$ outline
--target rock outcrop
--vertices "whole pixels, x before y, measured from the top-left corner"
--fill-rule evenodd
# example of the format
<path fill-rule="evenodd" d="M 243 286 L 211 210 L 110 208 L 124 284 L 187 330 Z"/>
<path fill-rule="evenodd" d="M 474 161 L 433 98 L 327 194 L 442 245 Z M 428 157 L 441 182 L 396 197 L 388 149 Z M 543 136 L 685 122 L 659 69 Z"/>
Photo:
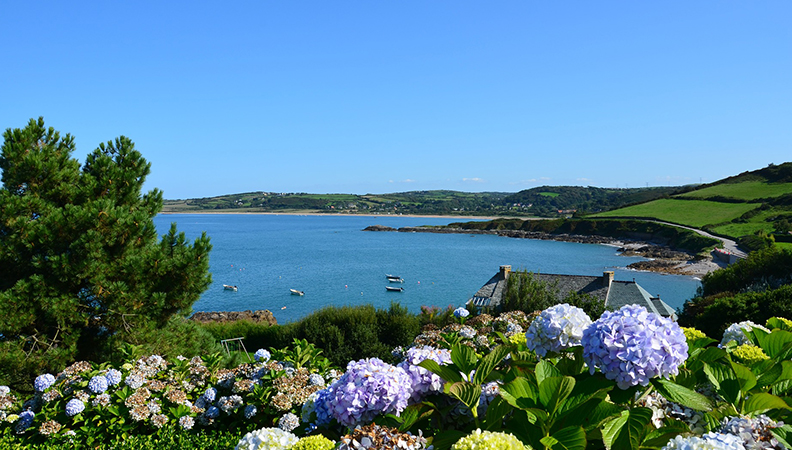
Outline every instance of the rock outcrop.
<path fill-rule="evenodd" d="M 244 320 L 250 321 L 256 323 L 266 323 L 271 326 L 277 325 L 277 321 L 269 310 L 257 310 L 255 311 L 248 310 L 244 311 L 232 311 L 210 312 L 196 312 L 190 319 L 200 323 L 222 322 L 230 322 Z"/>

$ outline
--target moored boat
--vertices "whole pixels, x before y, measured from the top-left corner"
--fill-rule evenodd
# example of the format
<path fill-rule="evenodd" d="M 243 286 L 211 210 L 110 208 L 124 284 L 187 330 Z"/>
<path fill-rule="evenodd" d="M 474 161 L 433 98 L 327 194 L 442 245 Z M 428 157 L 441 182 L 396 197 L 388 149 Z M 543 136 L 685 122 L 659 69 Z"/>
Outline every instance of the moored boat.
<path fill-rule="evenodd" d="M 404 291 L 404 288 L 402 287 L 397 287 L 387 286 L 385 287 L 387 291 L 396 292 L 400 292 Z"/>
<path fill-rule="evenodd" d="M 386 275 L 386 277 L 389 282 L 396 283 L 402 283 L 404 282 L 403 278 L 402 278 L 398 276 Z"/>
<path fill-rule="evenodd" d="M 224 290 L 237 291 L 238 291 L 238 287 L 234 285 L 225 285 L 224 283 L 223 288 Z"/>
<path fill-rule="evenodd" d="M 304 291 L 302 291 L 294 289 L 290 289 L 291 294 L 293 295 L 297 295 L 302 296 L 304 295 Z"/>

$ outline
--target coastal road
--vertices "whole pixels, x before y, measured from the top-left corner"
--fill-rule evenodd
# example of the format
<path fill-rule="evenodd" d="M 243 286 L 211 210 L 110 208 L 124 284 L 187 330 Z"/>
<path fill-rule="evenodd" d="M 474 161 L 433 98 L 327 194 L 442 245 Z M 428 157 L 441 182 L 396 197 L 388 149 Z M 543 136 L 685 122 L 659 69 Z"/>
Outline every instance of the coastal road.
<path fill-rule="evenodd" d="M 695 232 L 705 237 L 720 240 L 723 244 L 724 249 L 730 252 L 739 258 L 743 259 L 747 257 L 747 253 L 738 248 L 737 243 L 733 240 L 713 235 L 702 230 L 682 225 L 667 222 L 651 220 L 654 222 L 662 224 L 690 230 Z"/>

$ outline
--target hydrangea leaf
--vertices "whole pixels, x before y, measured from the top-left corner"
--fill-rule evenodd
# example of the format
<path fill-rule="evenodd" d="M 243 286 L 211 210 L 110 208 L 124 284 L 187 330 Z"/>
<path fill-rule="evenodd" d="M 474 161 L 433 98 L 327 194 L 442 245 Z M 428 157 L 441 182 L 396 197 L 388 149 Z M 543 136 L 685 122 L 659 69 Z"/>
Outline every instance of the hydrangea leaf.
<path fill-rule="evenodd" d="M 485 424 L 484 428 L 491 431 L 497 431 L 503 428 L 503 419 L 509 412 L 513 410 L 512 406 L 502 397 L 498 396 L 488 405 L 484 423 Z"/>
<path fill-rule="evenodd" d="M 558 405 L 564 401 L 573 391 L 575 384 L 575 379 L 571 377 L 547 377 L 539 385 L 539 399 L 551 416 L 556 412 Z"/>
<path fill-rule="evenodd" d="M 731 365 L 721 364 L 712 364 L 704 363 L 703 371 L 708 380 L 712 383 L 718 393 L 727 401 L 733 405 L 738 403 L 741 397 L 741 393 L 740 384 L 734 371 Z"/>
<path fill-rule="evenodd" d="M 477 416 L 477 410 L 481 394 L 481 386 L 466 382 L 458 382 L 451 385 L 449 389 L 449 394 L 459 400 L 469 408 L 475 417 Z"/>
<path fill-rule="evenodd" d="M 735 363 L 732 363 L 732 367 L 738 380 L 740 384 L 740 388 L 743 394 L 745 394 L 757 385 L 757 379 L 755 374 L 751 370 L 751 369 L 743 365 Z"/>
<path fill-rule="evenodd" d="M 653 379 L 652 384 L 659 393 L 668 400 L 698 411 L 711 411 L 714 406 L 713 402 L 707 397 L 695 391 L 668 380 L 660 379 Z"/>
<path fill-rule="evenodd" d="M 476 366 L 478 360 L 473 349 L 468 346 L 461 344 L 457 344 L 453 346 L 451 353 L 451 358 L 455 366 L 463 373 L 470 373 Z"/>
<path fill-rule="evenodd" d="M 500 387 L 500 395 L 510 404 L 515 407 L 522 409 L 533 407 L 538 396 L 537 388 L 529 381 L 523 377 L 519 377 Z"/>
<path fill-rule="evenodd" d="M 678 420 L 674 420 L 672 421 L 667 421 L 667 424 L 660 428 L 652 431 L 647 435 L 642 444 L 643 448 L 662 448 L 668 441 L 676 436 L 690 433 L 690 427 L 685 423 Z"/>
<path fill-rule="evenodd" d="M 767 393 L 757 393 L 759 394 L 754 394 L 747 398 L 743 407 L 743 413 L 760 413 L 765 412 L 771 409 L 791 409 L 784 400 L 774 395 Z"/>
<path fill-rule="evenodd" d="M 460 373 L 448 366 L 441 366 L 435 360 L 427 359 L 420 362 L 418 366 L 422 367 L 439 376 L 448 383 L 453 383 L 462 381 L 462 377 Z"/>
<path fill-rule="evenodd" d="M 607 449 L 611 449 L 624 450 L 629 449 L 638 450 L 641 446 L 643 439 L 647 433 L 647 427 L 651 424 L 652 412 L 649 408 L 640 407 L 624 411 L 620 416 L 606 423 L 602 430 L 603 441 Z"/>
<path fill-rule="evenodd" d="M 485 382 L 495 368 L 509 353 L 509 348 L 504 346 L 498 346 L 488 353 L 479 363 L 473 378 L 473 382 L 477 384 L 481 384 Z"/>
<path fill-rule="evenodd" d="M 553 365 L 549 360 L 544 359 L 538 362 L 536 366 L 535 372 L 537 379 L 537 383 L 540 385 L 546 378 L 553 377 L 558 377 L 562 376 L 561 371 Z"/>
<path fill-rule="evenodd" d="M 792 441 L 792 425 L 785 424 L 785 425 L 771 429 L 771 432 L 781 444 L 787 448 L 792 448 L 790 441 Z"/>
<path fill-rule="evenodd" d="M 792 332 L 781 330 L 775 330 L 768 334 L 763 332 L 761 333 L 755 333 L 760 347 L 772 358 L 787 359 L 780 356 L 790 353 L 790 348 L 792 348 Z"/>
<path fill-rule="evenodd" d="M 547 436 L 539 441 L 548 448 L 555 450 L 585 450 L 587 442 L 585 432 L 580 426 L 572 426 L 560 430 L 556 432 L 551 436 Z"/>
<path fill-rule="evenodd" d="M 784 372 L 783 365 L 780 363 L 774 363 L 768 368 L 758 372 L 762 374 L 757 380 L 757 386 L 764 388 L 773 384 L 779 381 Z"/>

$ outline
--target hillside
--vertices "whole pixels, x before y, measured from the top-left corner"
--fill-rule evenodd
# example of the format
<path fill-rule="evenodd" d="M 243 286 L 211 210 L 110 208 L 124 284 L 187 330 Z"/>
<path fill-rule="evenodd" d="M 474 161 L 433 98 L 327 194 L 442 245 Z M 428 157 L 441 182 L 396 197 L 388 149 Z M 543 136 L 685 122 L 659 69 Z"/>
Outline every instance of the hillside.
<path fill-rule="evenodd" d="M 351 194 L 325 194 L 253 192 L 212 197 L 181 200 L 165 200 L 163 213 L 208 211 L 223 212 L 295 212 L 306 211 L 331 213 L 335 212 L 369 214 L 432 214 L 455 215 L 561 217 L 570 215 L 578 211 L 603 211 L 667 196 L 683 189 L 678 187 L 615 189 L 569 186 L 545 186 L 512 193 L 489 192 L 469 193 L 445 190 L 415 191 L 398 193 L 357 195 Z"/>
<path fill-rule="evenodd" d="M 762 169 L 747 172 L 712 183 L 690 188 L 669 198 L 660 199 L 596 214 L 589 216 L 594 218 L 617 217 L 627 217 L 648 218 L 701 228 L 714 233 L 738 239 L 759 234 L 775 234 L 776 242 L 786 242 L 790 240 L 788 233 L 792 219 L 792 161 L 779 165 L 771 165 Z"/>

